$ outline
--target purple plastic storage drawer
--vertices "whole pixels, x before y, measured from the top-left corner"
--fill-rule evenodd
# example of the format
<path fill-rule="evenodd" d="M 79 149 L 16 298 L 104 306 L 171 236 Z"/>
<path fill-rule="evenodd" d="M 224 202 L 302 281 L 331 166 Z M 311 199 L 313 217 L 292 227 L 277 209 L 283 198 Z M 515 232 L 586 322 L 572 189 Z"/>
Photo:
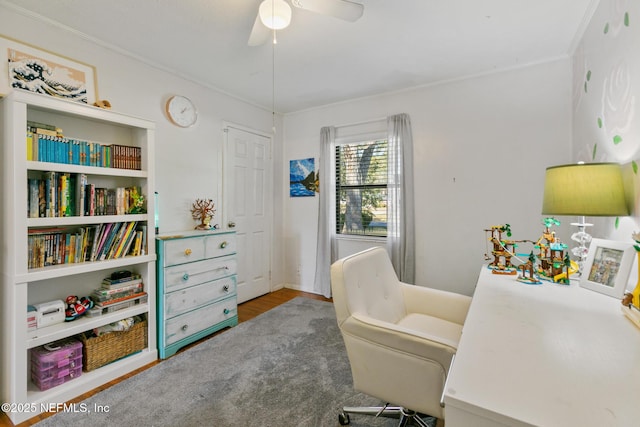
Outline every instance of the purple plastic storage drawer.
<path fill-rule="evenodd" d="M 36 364 L 32 363 L 31 366 L 31 372 L 32 378 L 36 378 L 41 381 L 46 380 L 52 378 L 62 377 L 68 375 L 68 371 L 72 371 L 77 368 L 82 366 L 82 354 L 73 359 L 64 359 L 65 365 L 63 366 L 57 365 L 46 369 L 42 369 L 41 367 Z M 63 362 L 60 360 L 59 364 Z M 66 371 L 67 373 L 63 373 Z"/>
<path fill-rule="evenodd" d="M 51 388 L 62 384 L 81 375 L 82 371 L 82 365 L 81 363 L 82 357 L 80 357 L 80 363 L 74 368 L 69 367 L 53 370 L 55 369 L 48 370 L 45 375 L 50 375 L 45 378 L 41 376 L 39 378 L 37 373 L 33 371 L 33 364 L 31 375 L 32 380 L 38 387 L 42 391 L 47 390 Z"/>
<path fill-rule="evenodd" d="M 35 348 L 31 349 L 31 361 L 32 365 L 36 365 L 40 371 L 52 368 L 62 368 L 68 366 L 70 361 L 82 356 L 82 342 L 74 339 L 66 339 Z"/>

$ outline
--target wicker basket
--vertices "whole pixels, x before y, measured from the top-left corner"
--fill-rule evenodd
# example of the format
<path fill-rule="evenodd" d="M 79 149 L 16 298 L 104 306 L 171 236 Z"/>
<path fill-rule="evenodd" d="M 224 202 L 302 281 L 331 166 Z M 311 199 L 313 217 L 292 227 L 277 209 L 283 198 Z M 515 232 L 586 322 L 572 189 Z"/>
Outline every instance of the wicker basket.
<path fill-rule="evenodd" d="M 83 343 L 83 370 L 90 371 L 136 352 L 143 350 L 147 344 L 147 319 L 136 323 L 128 330 L 120 332 L 112 332 L 96 337 L 87 337 L 82 333 L 80 337 Z"/>

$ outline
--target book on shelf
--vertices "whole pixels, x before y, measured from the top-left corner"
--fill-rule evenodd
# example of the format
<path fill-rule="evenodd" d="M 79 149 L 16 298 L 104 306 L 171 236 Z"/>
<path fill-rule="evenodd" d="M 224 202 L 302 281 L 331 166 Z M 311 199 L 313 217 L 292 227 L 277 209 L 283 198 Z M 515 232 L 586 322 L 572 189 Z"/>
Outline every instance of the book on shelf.
<path fill-rule="evenodd" d="M 40 268 L 60 264 L 67 264 L 121 258 L 130 254 L 134 254 L 133 243 L 138 232 L 136 221 L 112 223 L 85 226 L 75 229 L 49 228 L 29 228 L 27 237 L 28 249 L 28 268 Z"/>
<path fill-rule="evenodd" d="M 76 263 L 83 262 L 87 260 L 86 254 L 94 232 L 94 227 L 88 226 L 72 232 L 65 232 L 65 230 L 57 228 L 49 229 L 30 229 L 27 236 L 28 250 L 28 268 L 40 268 L 52 265 Z"/>
<path fill-rule="evenodd" d="M 125 278 L 119 279 L 115 279 L 117 280 L 107 278 L 103 279 L 101 285 L 101 289 L 111 290 L 112 289 L 117 289 L 123 287 L 137 285 L 143 282 L 141 275 L 137 274 L 133 274 L 133 275 Z"/>
<path fill-rule="evenodd" d="M 147 253 L 147 226 L 143 224 L 141 227 L 142 231 L 142 238 L 140 255 L 146 255 Z"/>
<path fill-rule="evenodd" d="M 114 305 L 120 303 L 139 298 L 147 295 L 147 293 L 143 291 L 125 296 L 118 298 L 114 298 L 104 301 L 94 301 L 96 306 L 103 308 Z"/>
<path fill-rule="evenodd" d="M 71 216 L 70 204 L 71 200 L 70 187 L 70 173 L 60 173 L 58 181 L 59 185 L 59 189 L 58 198 L 59 201 L 58 206 L 58 217 L 66 217 Z"/>
<path fill-rule="evenodd" d="M 135 239 L 133 245 L 133 250 L 132 254 L 133 256 L 137 256 L 141 255 L 142 241 L 142 231 L 139 230 L 135 232 Z"/>
<path fill-rule="evenodd" d="M 117 223 L 114 231 L 112 231 L 110 238 L 105 244 L 104 250 L 101 255 L 101 260 L 108 259 L 112 259 L 116 248 L 122 237 L 122 236 L 126 229 L 126 223 Z"/>
<path fill-rule="evenodd" d="M 96 215 L 95 189 L 95 184 L 87 184 L 85 188 L 86 197 L 85 202 L 85 215 L 92 216 Z"/>
<path fill-rule="evenodd" d="M 132 221 L 127 226 L 126 230 L 122 236 L 114 253 L 114 258 L 118 258 L 127 253 L 130 246 L 132 237 L 132 233 L 137 223 L 138 222 Z"/>
<path fill-rule="evenodd" d="M 76 202 L 75 200 L 76 209 L 75 211 L 77 216 L 84 216 L 86 213 L 86 187 L 88 183 L 87 175 L 83 173 L 79 173 L 75 175 L 75 188 L 76 192 L 75 194 Z"/>
<path fill-rule="evenodd" d="M 39 180 L 34 178 L 28 178 L 28 216 L 30 218 L 35 218 L 39 217 L 40 213 L 39 207 L 40 203 L 40 199 L 39 192 L 40 191 Z"/>
<path fill-rule="evenodd" d="M 92 255 L 90 259 L 92 261 L 97 261 L 99 258 L 101 249 L 104 245 L 108 235 L 111 229 L 114 225 L 114 223 L 107 223 L 105 224 L 101 224 L 100 233 L 97 241 L 97 245 L 92 248 Z"/>
<path fill-rule="evenodd" d="M 51 125 L 39 124 L 31 125 L 27 124 L 26 143 L 27 160 L 32 161 L 49 162 L 87 166 L 141 170 L 141 148 L 115 144 L 108 144 L 72 138 L 64 137 L 61 129 Z"/>
<path fill-rule="evenodd" d="M 102 309 L 102 313 L 109 313 L 117 311 L 135 306 L 135 305 L 144 304 L 148 302 L 148 296 L 145 292 L 145 294 L 123 301 L 109 305 L 105 307 L 97 307 Z"/>
<path fill-rule="evenodd" d="M 113 223 L 113 225 L 105 237 L 104 243 L 100 249 L 99 247 L 99 255 L 98 260 L 103 260 L 107 259 L 107 254 L 108 254 L 115 239 L 117 234 L 122 226 L 122 223 Z"/>
<path fill-rule="evenodd" d="M 130 291 L 137 292 L 143 290 L 144 284 L 142 279 L 138 279 L 116 285 L 109 285 L 101 284 L 101 288 L 94 290 L 94 294 L 99 295 L 108 296 L 116 294 L 122 292 L 126 291 Z"/>
<path fill-rule="evenodd" d="M 131 285 L 123 286 L 118 288 L 108 289 L 102 289 L 102 288 L 94 290 L 91 295 L 91 299 L 98 302 L 105 302 L 117 299 L 134 295 L 139 294 L 144 291 L 144 284 L 142 282 Z"/>
<path fill-rule="evenodd" d="M 133 195 L 141 193 L 140 186 L 109 188 L 98 187 L 88 181 L 87 175 L 83 173 L 74 174 L 63 172 L 48 171 L 41 174 L 40 179 L 33 176 L 27 178 L 28 199 L 27 214 L 28 218 L 46 217 L 94 216 L 101 215 L 126 215 L 134 205 Z"/>

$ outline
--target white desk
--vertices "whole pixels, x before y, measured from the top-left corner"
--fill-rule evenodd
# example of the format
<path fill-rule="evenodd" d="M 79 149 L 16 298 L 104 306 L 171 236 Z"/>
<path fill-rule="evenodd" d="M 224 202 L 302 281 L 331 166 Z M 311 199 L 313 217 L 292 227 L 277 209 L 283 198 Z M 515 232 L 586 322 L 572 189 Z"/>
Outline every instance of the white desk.
<path fill-rule="evenodd" d="M 494 275 L 484 267 L 479 278 L 453 367 L 450 372 L 445 393 L 445 411 L 446 427 L 546 426 L 570 427 L 575 426 L 640 426 L 640 330 L 621 313 L 619 300 L 581 288 L 576 282 L 568 286 L 555 284 L 528 285 L 515 281 L 515 276 Z"/>

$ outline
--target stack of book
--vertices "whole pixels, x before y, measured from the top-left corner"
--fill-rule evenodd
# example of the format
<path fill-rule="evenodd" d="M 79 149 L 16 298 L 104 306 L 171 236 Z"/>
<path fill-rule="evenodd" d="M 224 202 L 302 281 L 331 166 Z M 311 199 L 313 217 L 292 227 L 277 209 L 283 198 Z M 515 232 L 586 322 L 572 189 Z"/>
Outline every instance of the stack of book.
<path fill-rule="evenodd" d="M 142 278 L 139 274 L 133 274 L 130 276 L 117 279 L 105 278 L 102 283 L 100 289 L 96 289 L 89 297 L 94 301 L 95 307 L 101 309 L 103 313 L 107 313 L 127 308 L 139 304 L 147 303 L 147 294 L 144 290 L 144 286 Z"/>
<path fill-rule="evenodd" d="M 53 125 L 28 121 L 27 126 L 26 147 L 27 161 L 49 162 L 87 166 L 141 170 L 141 148 L 114 144 L 107 144 L 64 137 L 61 129 Z"/>
<path fill-rule="evenodd" d="M 82 173 L 74 174 L 65 172 L 45 171 L 41 178 L 33 176 L 28 178 L 28 218 L 111 215 L 124 215 L 131 212 L 135 202 L 134 195 L 141 195 L 141 189 L 135 186 L 111 188 L 96 187 L 95 183 L 89 183 L 87 175 Z"/>

